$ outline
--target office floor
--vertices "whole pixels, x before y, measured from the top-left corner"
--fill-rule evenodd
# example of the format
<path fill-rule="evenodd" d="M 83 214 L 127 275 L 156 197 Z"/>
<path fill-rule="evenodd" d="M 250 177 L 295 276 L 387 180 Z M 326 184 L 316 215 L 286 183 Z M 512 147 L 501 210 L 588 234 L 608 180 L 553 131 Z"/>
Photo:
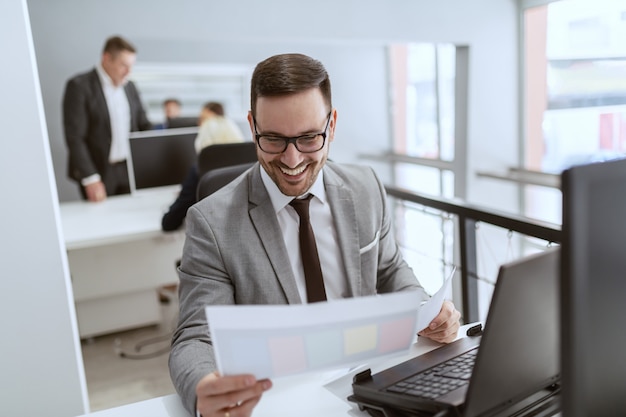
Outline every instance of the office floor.
<path fill-rule="evenodd" d="M 161 324 L 98 337 L 81 341 L 90 407 L 92 412 L 174 393 L 175 391 L 170 379 L 167 364 L 169 351 L 170 337 L 174 324 L 178 307 L 173 298 L 168 304 L 161 304 L 164 318 Z M 120 356 L 119 351 L 128 356 Z"/>

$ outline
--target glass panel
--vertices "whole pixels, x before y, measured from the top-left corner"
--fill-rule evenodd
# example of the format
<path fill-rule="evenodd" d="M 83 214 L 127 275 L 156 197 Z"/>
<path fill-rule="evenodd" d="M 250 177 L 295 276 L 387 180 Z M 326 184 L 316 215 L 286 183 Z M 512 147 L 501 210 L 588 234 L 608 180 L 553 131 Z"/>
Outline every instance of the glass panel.
<path fill-rule="evenodd" d="M 433 293 L 440 288 L 452 265 L 456 265 L 454 255 L 454 248 L 460 246 L 456 216 L 414 203 L 403 201 L 390 197 L 390 207 L 392 207 L 396 237 L 406 262 L 414 271 L 420 282 L 429 293 Z M 479 320 L 485 320 L 499 268 L 503 264 L 520 258 L 527 255 L 545 250 L 548 246 L 548 242 L 538 239 L 532 238 L 486 223 L 479 222 L 476 226 L 476 259 L 478 276 L 472 277 L 477 281 L 479 310 Z M 459 279 L 462 268 L 458 268 L 455 280 Z"/>
<path fill-rule="evenodd" d="M 408 48 L 408 83 L 406 92 L 407 112 L 407 154 L 415 156 L 430 158 L 439 158 L 437 107 L 435 45 L 431 44 L 411 44 Z"/>
<path fill-rule="evenodd" d="M 599 107 L 552 110 L 544 112 L 544 134 L 545 152 L 541 166 L 543 171 L 557 173 L 573 165 L 607 160 L 624 156 L 626 149 L 626 105 L 617 107 Z"/>
<path fill-rule="evenodd" d="M 626 63 L 626 59 L 608 58 L 607 59 L 549 60 L 547 71 L 548 103 L 548 109 L 557 109 L 579 107 L 588 107 L 626 104 Z"/>
<path fill-rule="evenodd" d="M 427 292 L 432 294 L 440 288 L 446 276 L 451 270 L 454 239 L 454 225 L 452 219 L 436 210 L 428 209 L 416 204 L 396 200 L 392 198 L 394 210 L 394 219 L 396 230 L 396 237 L 406 262 L 414 271 L 420 282 Z"/>
<path fill-rule="evenodd" d="M 405 45 L 390 45 L 390 62 L 392 85 L 394 96 L 392 106 L 393 110 L 395 151 L 412 156 L 450 161 L 454 159 L 455 121 L 455 97 L 456 47 L 451 44 L 414 43 Z"/>
<path fill-rule="evenodd" d="M 600 1 L 593 5 L 583 1 L 557 2 L 525 11 L 526 73 L 526 146 L 528 150 L 526 164 L 528 168 L 558 173 L 571 165 L 610 159 L 624 155 L 626 150 L 626 126 L 625 122 L 626 104 L 626 47 L 623 40 L 626 35 L 626 0 L 613 1 Z"/>
<path fill-rule="evenodd" d="M 422 166 L 403 163 L 397 163 L 395 166 L 395 184 L 399 187 L 405 188 L 413 191 L 425 193 L 433 195 L 441 195 L 441 185 L 440 170 L 436 168 Z"/>
<path fill-rule="evenodd" d="M 572 165 L 603 161 L 626 156 L 626 44 L 626 0 L 600 0 L 593 2 L 578 0 L 556 2 L 543 6 L 526 9 L 524 13 L 525 71 L 525 167 L 558 174 Z M 527 186 L 524 214 L 552 222 L 561 223 L 561 202 L 558 194 Z"/>
<path fill-rule="evenodd" d="M 394 152 L 415 157 L 453 161 L 455 157 L 455 130 L 456 46 L 449 44 L 420 44 L 392 44 L 389 49 L 392 99 L 391 103 L 393 124 Z M 404 202 L 394 202 L 394 216 L 397 238 L 406 261 L 414 270 L 427 292 L 432 293 L 439 289 L 453 264 L 455 244 L 454 237 L 456 227 L 455 220 L 443 213 Z M 453 172 L 423 165 L 406 163 L 394 163 L 395 185 L 421 193 L 451 198 L 455 196 L 455 178 Z"/>
<path fill-rule="evenodd" d="M 447 170 L 442 171 L 442 191 L 441 196 L 443 197 L 452 199 L 456 196 L 455 191 L 455 181 L 454 172 Z"/>
<path fill-rule="evenodd" d="M 562 195 L 559 189 L 530 185 L 525 188 L 526 211 L 525 216 L 560 225 L 562 221 L 561 209 L 562 201 Z"/>
<path fill-rule="evenodd" d="M 456 46 L 448 44 L 437 45 L 438 57 L 439 89 L 439 121 L 441 149 L 440 159 L 447 161 L 452 161 L 455 157 L 454 151 L 455 147 L 455 94 L 456 72 Z"/>
<path fill-rule="evenodd" d="M 478 222 L 476 226 L 476 251 L 477 261 L 479 316 L 480 320 L 485 320 L 493 292 L 494 285 L 497 279 L 499 269 L 502 264 L 507 263 L 531 254 L 543 251 L 548 247 L 548 242 L 537 239 L 532 239 L 518 233 L 514 233 L 509 230 L 485 223 Z"/>

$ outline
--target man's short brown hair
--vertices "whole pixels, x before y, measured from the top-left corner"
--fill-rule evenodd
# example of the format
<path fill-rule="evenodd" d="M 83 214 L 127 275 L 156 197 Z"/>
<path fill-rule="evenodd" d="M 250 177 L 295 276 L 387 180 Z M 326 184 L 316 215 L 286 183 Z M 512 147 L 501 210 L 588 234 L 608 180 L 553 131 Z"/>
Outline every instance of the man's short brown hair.
<path fill-rule="evenodd" d="M 112 55 L 112 56 L 116 56 L 119 52 L 126 51 L 133 53 L 137 53 L 135 47 L 129 42 L 123 38 L 119 36 L 114 36 L 107 39 L 104 46 L 103 50 L 103 54 L 108 53 Z"/>
<path fill-rule="evenodd" d="M 222 104 L 218 102 L 210 101 L 212 102 L 208 102 L 203 106 L 206 110 L 210 111 L 219 116 L 223 116 L 225 115 L 224 108 Z"/>
<path fill-rule="evenodd" d="M 319 88 L 328 107 L 328 110 L 332 109 L 331 90 L 330 80 L 327 72 L 321 62 L 303 54 L 290 53 L 272 56 L 257 64 L 252 76 L 251 85 L 251 110 L 253 117 L 256 113 L 256 102 L 259 97 L 268 97 L 288 95 L 304 91 L 313 88 Z"/>

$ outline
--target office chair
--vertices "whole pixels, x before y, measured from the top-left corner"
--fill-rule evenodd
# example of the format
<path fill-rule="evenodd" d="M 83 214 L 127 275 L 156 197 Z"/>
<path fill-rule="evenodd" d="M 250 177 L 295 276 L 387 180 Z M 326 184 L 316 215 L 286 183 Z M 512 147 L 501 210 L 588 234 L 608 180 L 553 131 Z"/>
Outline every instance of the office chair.
<path fill-rule="evenodd" d="M 200 178 L 197 190 L 197 202 L 210 195 L 224 186 L 229 183 L 255 164 L 253 161 L 246 163 L 218 168 L 210 170 L 200 177 Z"/>
<path fill-rule="evenodd" d="M 178 300 L 177 293 L 171 293 L 163 294 L 168 297 L 170 306 L 167 309 L 166 316 L 172 315 L 172 317 L 166 317 L 167 326 L 168 328 L 165 334 L 159 335 L 141 340 L 135 343 L 132 349 L 127 349 L 123 347 L 121 337 L 115 338 L 113 344 L 114 353 L 121 358 L 139 360 L 154 358 L 170 352 L 172 335 L 177 325 L 177 320 Z"/>
<path fill-rule="evenodd" d="M 200 151 L 198 158 L 198 176 L 201 178 L 208 170 L 229 166 L 257 161 L 256 146 L 255 142 L 243 142 L 239 143 L 231 143 L 210 145 Z"/>

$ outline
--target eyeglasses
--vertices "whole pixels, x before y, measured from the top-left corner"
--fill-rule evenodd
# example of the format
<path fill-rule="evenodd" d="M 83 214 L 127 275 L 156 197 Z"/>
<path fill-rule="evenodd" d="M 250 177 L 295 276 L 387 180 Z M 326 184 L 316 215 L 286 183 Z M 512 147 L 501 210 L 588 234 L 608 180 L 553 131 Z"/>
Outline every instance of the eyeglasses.
<path fill-rule="evenodd" d="M 257 123 L 253 116 L 253 121 L 256 141 L 258 146 L 263 152 L 271 154 L 279 154 L 285 151 L 290 143 L 293 143 L 296 149 L 302 153 L 313 153 L 319 151 L 324 147 L 328 128 L 332 113 L 332 109 L 328 115 L 327 122 L 323 132 L 307 134 L 295 137 L 289 137 L 273 135 L 259 134 L 257 130 Z"/>

